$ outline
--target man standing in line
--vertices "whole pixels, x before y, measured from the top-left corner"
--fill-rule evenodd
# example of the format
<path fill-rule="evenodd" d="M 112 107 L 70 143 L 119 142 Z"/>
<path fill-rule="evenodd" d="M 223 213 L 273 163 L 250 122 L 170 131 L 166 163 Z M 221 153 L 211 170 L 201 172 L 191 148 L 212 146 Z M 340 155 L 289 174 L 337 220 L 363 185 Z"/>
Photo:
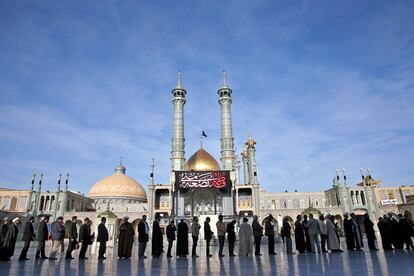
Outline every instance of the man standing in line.
<path fill-rule="evenodd" d="M 32 215 L 26 223 L 25 224 L 25 228 L 24 226 L 22 241 L 24 241 L 24 246 L 21 252 L 19 259 L 20 260 L 22 261 L 29 260 L 27 257 L 27 253 L 30 247 L 30 243 L 35 240 L 34 228 L 33 227 L 34 218 Z"/>
<path fill-rule="evenodd" d="M 300 253 L 305 253 L 306 246 L 305 241 L 304 230 L 302 224 L 302 217 L 301 215 L 297 215 L 296 220 L 294 226 L 295 240 L 296 250 Z"/>
<path fill-rule="evenodd" d="M 308 216 L 306 215 L 303 216 L 302 226 L 304 231 L 305 239 L 305 246 L 306 252 L 312 252 L 311 244 L 309 235 L 308 230 Z"/>
<path fill-rule="evenodd" d="M 63 217 L 59 216 L 56 220 L 56 221 L 52 223 L 51 228 L 52 249 L 51 249 L 49 257 L 50 260 L 57 260 L 57 259 L 56 255 L 61 248 L 61 243 L 64 238 L 65 232 L 65 230 L 63 224 Z"/>
<path fill-rule="evenodd" d="M 375 245 L 376 235 L 375 237 L 374 223 L 370 220 L 369 215 L 367 212 L 364 216 L 364 222 L 365 232 L 368 242 L 368 246 L 370 250 L 378 250 Z"/>
<path fill-rule="evenodd" d="M 184 217 L 181 217 L 179 222 L 177 226 L 177 240 L 176 255 L 181 258 L 182 257 L 186 257 L 188 254 L 188 226 L 186 222 L 184 221 Z"/>
<path fill-rule="evenodd" d="M 243 222 L 240 226 L 239 231 L 239 256 L 252 256 L 253 254 L 253 239 L 254 241 L 253 234 L 253 230 L 251 226 L 248 222 L 248 218 L 247 217 L 243 217 Z"/>
<path fill-rule="evenodd" d="M 343 220 L 344 226 L 344 230 L 346 238 L 347 250 L 350 251 L 354 251 L 355 249 L 355 238 L 354 229 L 353 231 L 354 226 L 352 220 L 349 219 L 349 217 L 348 213 L 345 213 L 344 216 L 344 222 Z"/>
<path fill-rule="evenodd" d="M 212 257 L 212 255 L 210 253 L 210 242 L 212 238 L 212 236 L 214 232 L 211 231 L 210 224 L 210 219 L 211 218 L 207 217 L 205 222 L 204 223 L 204 235 L 206 242 L 206 257 Z"/>
<path fill-rule="evenodd" d="M 399 220 L 399 224 L 401 235 L 401 240 L 403 248 L 405 243 L 406 249 L 407 250 L 409 250 L 414 249 L 413 243 L 412 242 L 411 237 L 413 234 L 413 230 L 414 232 L 413 226 L 410 220 L 409 219 L 407 214 L 401 215 L 403 214 L 398 214 Z"/>
<path fill-rule="evenodd" d="M 285 218 L 284 216 L 283 221 L 281 235 L 282 236 L 285 238 L 286 250 L 287 254 L 297 254 L 292 251 L 292 246 L 291 231 L 291 227 L 286 216 Z"/>
<path fill-rule="evenodd" d="M 223 221 L 223 216 L 221 215 L 219 215 L 218 219 L 219 219 L 216 224 L 217 229 L 217 233 L 219 241 L 219 257 L 224 257 L 223 252 L 224 243 L 225 239 L 226 227 Z"/>
<path fill-rule="evenodd" d="M 391 227 L 388 221 L 388 218 L 385 214 L 383 217 L 379 217 L 379 221 L 377 225 L 380 232 L 383 250 L 392 250 L 392 242 L 391 231 Z"/>
<path fill-rule="evenodd" d="M 171 252 L 171 248 L 172 250 L 173 243 L 176 238 L 175 236 L 176 228 L 175 223 L 174 225 L 174 220 L 171 220 L 169 225 L 167 226 L 166 230 L 166 234 L 168 242 L 168 246 L 167 257 L 170 258 L 172 257 Z"/>
<path fill-rule="evenodd" d="M 252 225 L 253 232 L 255 243 L 255 254 L 256 256 L 260 256 L 262 255 L 260 252 L 261 239 L 263 235 L 263 228 L 260 224 L 258 220 L 258 216 L 256 215 L 254 215 Z"/>
<path fill-rule="evenodd" d="M 160 215 L 159 214 L 155 214 L 155 219 L 153 223 L 152 232 L 152 254 L 153 258 L 159 258 L 161 254 L 163 251 L 163 234 L 160 227 L 159 223 L 160 219 Z"/>
<path fill-rule="evenodd" d="M 143 215 L 141 220 L 138 225 L 138 232 L 139 252 L 139 259 L 144 259 L 148 257 L 145 255 L 146 246 L 149 239 L 149 227 L 147 222 L 146 221 L 146 215 Z"/>
<path fill-rule="evenodd" d="M 107 228 L 105 225 L 106 221 L 106 219 L 107 218 L 103 217 L 101 218 L 101 222 L 98 227 L 98 231 L 97 242 L 99 242 L 99 252 L 98 259 L 106 259 L 105 255 L 106 251 L 106 244 L 109 239 L 109 236 Z"/>
<path fill-rule="evenodd" d="M 265 234 L 268 238 L 268 251 L 269 255 L 276 255 L 275 248 L 275 244 L 274 235 L 275 237 L 274 229 L 273 218 L 272 214 L 269 214 L 265 224 Z"/>
<path fill-rule="evenodd" d="M 134 242 L 134 237 L 135 233 L 132 225 L 129 221 L 128 222 L 129 218 L 128 216 L 124 216 L 123 218 L 123 222 L 120 226 L 119 233 L 118 254 L 119 259 L 120 258 L 124 258 L 128 259 L 131 257 L 133 244 Z"/>
<path fill-rule="evenodd" d="M 362 234 L 358 221 L 357 221 L 354 213 L 351 213 L 351 221 L 353 224 L 353 228 L 355 239 L 356 250 L 361 251 L 363 247 Z"/>
<path fill-rule="evenodd" d="M 308 233 L 311 245 L 311 252 L 314 253 L 317 251 L 319 254 L 321 251 L 321 249 L 319 243 L 319 226 L 318 222 L 314 219 L 313 214 L 309 214 L 309 220 L 307 225 L 308 227 Z M 315 247 L 316 245 L 316 249 L 315 251 Z"/>
<path fill-rule="evenodd" d="M 3 242 L 2 253 L 1 259 L 5 261 L 10 261 L 12 256 L 14 255 L 16 240 L 17 242 L 18 229 L 17 225 L 21 224 L 21 220 L 17 217 L 12 220 L 12 223 L 8 224 L 8 229 L 5 237 Z"/>
<path fill-rule="evenodd" d="M 236 221 L 237 220 L 233 220 L 228 224 L 227 225 L 227 237 L 229 245 L 229 256 L 231 257 L 233 257 L 238 256 L 234 254 L 234 245 L 236 241 L 235 227 Z"/>
<path fill-rule="evenodd" d="M 76 225 L 77 217 L 78 216 L 72 216 L 72 220 L 70 221 L 68 221 L 66 228 L 68 239 L 69 241 L 65 259 L 75 259 L 72 257 L 72 253 L 77 243 L 78 234 Z"/>
<path fill-rule="evenodd" d="M 92 239 L 89 222 L 89 218 L 85 218 L 84 220 L 84 224 L 81 225 L 79 232 L 79 240 L 81 243 L 81 248 L 79 254 L 79 260 L 85 259 L 89 259 L 84 255 L 86 255 L 87 249 L 90 244 L 92 244 Z"/>
<path fill-rule="evenodd" d="M 196 249 L 198 241 L 199 233 L 199 231 L 201 227 L 199 223 L 198 224 L 198 219 L 195 215 L 193 218 L 193 222 L 191 227 L 193 243 L 192 246 L 192 257 L 199 257 L 196 253 Z"/>
<path fill-rule="evenodd" d="M 37 237 L 38 245 L 36 253 L 36 259 L 47 259 L 45 252 L 45 244 L 48 239 L 48 233 L 49 235 L 47 224 L 49 221 L 49 217 L 42 217 L 39 223 Z"/>
<path fill-rule="evenodd" d="M 323 253 L 329 252 L 326 250 L 327 236 L 327 228 L 325 222 L 325 217 L 322 215 L 320 215 L 318 223 L 319 225 L 319 230 L 321 238 L 321 248 Z"/>

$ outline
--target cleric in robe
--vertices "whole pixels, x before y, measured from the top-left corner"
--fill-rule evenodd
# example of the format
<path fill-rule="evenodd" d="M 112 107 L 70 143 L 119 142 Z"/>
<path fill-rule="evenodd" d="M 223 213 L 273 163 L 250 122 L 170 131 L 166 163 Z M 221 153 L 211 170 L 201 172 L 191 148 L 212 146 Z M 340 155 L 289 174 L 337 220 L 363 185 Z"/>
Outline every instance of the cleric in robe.
<path fill-rule="evenodd" d="M 300 215 L 298 215 L 294 224 L 295 228 L 294 230 L 295 236 L 295 240 L 296 250 L 300 253 L 305 253 L 306 245 L 304 231 L 302 224 L 302 216 Z"/>
<path fill-rule="evenodd" d="M 8 224 L 8 227 L 6 235 L 3 241 L 2 248 L 2 254 L 1 259 L 6 261 L 10 261 L 10 258 L 14 255 L 16 240 L 17 242 L 18 229 L 17 225 L 18 226 L 21 222 L 19 218 L 14 218 L 11 224 Z"/>
<path fill-rule="evenodd" d="M 243 222 L 240 226 L 239 231 L 239 255 L 242 256 L 252 256 L 253 254 L 253 242 L 254 244 L 253 231 L 251 226 L 248 222 L 248 218 L 244 217 Z"/>
<path fill-rule="evenodd" d="M 182 257 L 186 257 L 188 254 L 188 227 L 186 223 L 185 221 L 184 223 L 184 218 L 181 218 L 180 223 L 178 223 L 177 230 L 177 256 Z"/>
<path fill-rule="evenodd" d="M 161 257 L 160 256 L 163 250 L 163 234 L 159 224 L 160 219 L 160 215 L 159 214 L 155 214 L 155 219 L 153 223 L 152 240 L 152 256 L 155 258 Z"/>
<path fill-rule="evenodd" d="M 125 216 L 124 221 L 121 225 L 119 231 L 120 231 L 119 236 L 118 253 L 118 257 L 121 258 L 130 258 L 131 256 L 134 239 L 133 240 L 135 233 L 132 225 L 129 221 L 128 223 L 129 217 Z"/>
<path fill-rule="evenodd" d="M 327 237 L 327 248 L 333 252 L 342 252 L 340 245 L 340 241 L 338 232 L 337 231 L 336 227 L 333 221 L 334 219 L 335 218 L 331 215 L 326 215 L 326 219 Z"/>

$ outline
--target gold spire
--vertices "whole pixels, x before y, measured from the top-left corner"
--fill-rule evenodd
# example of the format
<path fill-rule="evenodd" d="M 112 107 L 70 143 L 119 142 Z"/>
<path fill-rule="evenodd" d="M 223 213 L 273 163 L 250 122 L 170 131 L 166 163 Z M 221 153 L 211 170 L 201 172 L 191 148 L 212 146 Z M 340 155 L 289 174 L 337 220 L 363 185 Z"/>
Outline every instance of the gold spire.
<path fill-rule="evenodd" d="M 251 132 L 249 132 L 249 137 L 245 144 L 247 146 L 252 147 L 254 148 L 256 144 L 256 142 L 252 137 Z"/>

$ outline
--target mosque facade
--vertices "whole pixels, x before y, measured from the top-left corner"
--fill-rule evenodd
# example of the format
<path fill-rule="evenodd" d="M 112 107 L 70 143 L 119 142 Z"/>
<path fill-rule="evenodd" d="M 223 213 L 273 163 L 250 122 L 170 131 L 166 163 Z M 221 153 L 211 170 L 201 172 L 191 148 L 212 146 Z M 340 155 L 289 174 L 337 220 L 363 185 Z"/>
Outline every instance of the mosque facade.
<path fill-rule="evenodd" d="M 201 141 L 200 149 L 187 159 L 185 149 L 184 115 L 187 93 L 182 84 L 181 76 L 178 75 L 177 86 L 172 90 L 173 122 L 171 144 L 171 169 L 168 183 L 158 184 L 154 182 L 154 161 L 150 167 L 150 179 L 146 190 L 141 183 L 126 174 L 126 169 L 122 164 L 116 165 L 114 173 L 96 182 L 87 195 L 68 190 L 69 175 L 66 176 L 65 187 L 61 188 L 61 175 L 56 192 L 42 191 L 42 176 L 40 177 L 38 189 L 34 187 L 35 175 L 30 190 L 22 190 L 0 189 L 0 217 L 16 215 L 23 218 L 33 215 L 37 217 L 50 216 L 52 220 L 61 215 L 66 221 L 76 214 L 80 220 L 87 217 L 93 220 L 96 228 L 102 216 L 107 217 L 110 236 L 110 244 L 116 240 L 118 226 L 124 216 L 128 216 L 135 229 L 144 213 L 151 223 L 157 213 L 161 216 L 161 226 L 165 228 L 170 219 L 184 218 L 189 223 L 194 215 L 201 218 L 211 216 L 213 224 L 220 214 L 228 221 L 245 217 L 251 218 L 256 214 L 263 223 L 268 215 L 272 214 L 275 219 L 276 231 L 280 231 L 282 217 L 287 216 L 292 223 L 298 214 L 333 214 L 340 226 L 344 212 L 353 212 L 360 216 L 367 213 L 375 220 L 383 214 L 405 212 L 412 216 L 414 206 L 414 186 L 381 187 L 381 181 L 374 179 L 370 171 L 361 171 L 361 182 L 354 185 L 348 184 L 345 172 L 337 172 L 329 188 L 319 192 L 288 192 L 276 193 L 267 191 L 262 188 L 258 176 L 256 157 L 256 142 L 251 135 L 244 144 L 241 154 L 236 154 L 233 134 L 231 109 L 233 92 L 224 73 L 222 85 L 217 91 L 221 114 L 220 161 L 216 160 L 212 155 L 205 150 Z"/>

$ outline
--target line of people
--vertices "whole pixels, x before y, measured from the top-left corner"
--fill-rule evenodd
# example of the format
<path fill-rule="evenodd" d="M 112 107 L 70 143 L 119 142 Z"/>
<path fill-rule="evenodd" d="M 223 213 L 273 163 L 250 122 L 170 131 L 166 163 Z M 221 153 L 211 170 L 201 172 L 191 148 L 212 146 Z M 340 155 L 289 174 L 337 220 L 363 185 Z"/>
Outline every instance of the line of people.
<path fill-rule="evenodd" d="M 78 232 L 77 227 L 78 218 L 74 215 L 71 220 L 63 224 L 63 217 L 59 217 L 50 225 L 50 232 L 48 228 L 49 217 L 42 217 L 38 226 L 37 237 L 33 228 L 34 217 L 30 217 L 25 224 L 22 237 L 24 244 L 19 259 L 21 261 L 28 260 L 27 255 L 31 242 L 37 240 L 38 244 L 35 259 L 42 259 L 56 260 L 59 252 L 64 255 L 64 237 L 68 238 L 68 247 L 64 258 L 73 259 L 72 252 L 79 249 L 79 259 L 87 260 L 86 253 L 89 245 L 93 243 L 95 236 L 91 231 L 91 221 L 86 217 Z M 312 253 L 341 252 L 339 228 L 332 215 L 320 216 L 316 220 L 312 214 L 302 216 L 298 215 L 292 227 L 287 217 L 283 218 L 281 230 L 281 236 L 286 246 L 286 254 L 294 254 L 292 247 L 292 235 L 295 239 L 296 249 L 299 253 Z M 258 221 L 258 217 L 254 215 L 252 225 L 245 216 L 239 227 L 238 235 L 239 239 L 239 256 L 262 255 L 260 251 L 261 239 L 266 235 L 268 239 L 268 255 L 275 255 L 275 231 L 276 221 L 271 214 L 265 220 L 264 228 Z M 384 250 L 401 249 L 405 246 L 407 250 L 414 249 L 411 237 L 414 237 L 414 225 L 407 215 L 403 216 L 399 214 L 398 220 L 390 215 L 379 218 L 378 226 Z M 176 256 L 182 258 L 189 255 L 189 243 L 188 238 L 189 228 L 183 216 L 176 227 L 173 219 L 166 228 L 166 235 L 168 243 L 167 257 L 171 258 L 173 243 L 177 241 Z M 0 260 L 9 261 L 14 254 L 18 231 L 18 226 L 22 223 L 19 218 L 12 219 L 5 218 L 0 228 Z M 344 216 L 343 226 L 346 240 L 346 247 L 348 251 L 359 251 L 364 247 L 361 228 L 354 213 L 346 214 Z M 219 246 L 218 257 L 226 257 L 223 253 L 226 233 L 227 237 L 229 257 L 235 257 L 234 250 L 236 239 L 236 219 L 226 224 L 223 221 L 223 216 L 219 214 L 216 227 Z M 118 237 L 118 258 L 131 258 L 135 234 L 133 225 L 129 222 L 129 218 L 125 216 L 119 228 Z M 152 226 L 152 256 L 157 259 L 164 252 L 163 241 L 164 235 L 160 225 L 160 217 L 157 213 Z M 144 215 L 138 225 L 139 260 L 147 258 L 145 253 L 149 237 L 150 228 Z M 109 236 L 106 226 L 106 218 L 102 217 L 98 229 L 97 241 L 99 244 L 98 259 L 105 259 L 106 247 Z M 374 223 L 370 220 L 369 215 L 365 214 L 363 222 L 369 250 L 377 250 Z M 197 217 L 193 217 L 191 226 L 192 246 L 192 257 L 196 258 L 201 226 Z M 204 233 L 206 256 L 211 258 L 210 247 L 214 234 L 210 225 L 211 220 L 208 216 L 204 222 Z M 47 240 L 52 241 L 49 257 L 46 256 L 45 249 Z"/>
<path fill-rule="evenodd" d="M 85 256 L 89 245 L 93 243 L 95 234 L 91 232 L 91 221 L 87 218 L 84 219 L 84 223 L 80 226 L 79 233 L 77 229 L 78 216 L 73 216 L 71 221 L 67 221 L 64 225 L 63 217 L 58 217 L 50 226 L 50 232 L 48 227 L 49 217 L 45 216 L 40 219 L 38 226 L 37 236 L 36 237 L 33 224 L 35 219 L 32 215 L 25 224 L 23 230 L 22 241 L 25 241 L 18 261 L 23 261 L 30 260 L 26 257 L 32 241 L 37 241 L 38 243 L 35 255 L 35 260 L 58 260 L 57 256 L 60 252 L 62 257 L 65 255 L 65 259 L 72 260 L 72 252 L 79 249 L 79 259 L 84 260 L 89 259 Z M 14 255 L 15 247 L 19 230 L 17 226 L 21 224 L 21 219 L 17 218 L 11 220 L 6 216 L 0 229 L 0 261 L 10 261 L 12 256 Z M 101 259 L 105 259 L 106 243 L 109 237 L 108 231 L 105 225 L 107 218 L 101 217 L 101 223 L 98 227 L 99 257 Z M 46 244 L 49 239 L 52 242 L 49 256 L 46 255 Z M 65 235 L 68 239 L 68 245 L 66 253 L 64 254 L 64 243 Z"/>
<path fill-rule="evenodd" d="M 272 255 L 276 255 L 274 249 L 275 233 L 274 229 L 275 225 L 273 217 L 270 215 L 263 229 L 255 215 L 251 226 L 247 218 L 243 218 L 243 221 L 239 228 L 239 255 L 261 255 L 260 250 L 260 245 L 264 229 L 269 241 L 268 252 Z M 168 259 L 172 257 L 172 249 L 174 241 L 177 241 L 176 252 L 177 257 L 183 258 L 189 256 L 189 243 L 188 234 L 190 229 L 183 216 L 177 226 L 172 219 L 166 229 L 166 235 L 168 243 L 167 255 Z M 235 228 L 237 221 L 233 220 L 226 225 L 223 221 L 223 216 L 219 215 L 216 225 L 218 242 L 219 242 L 219 257 L 225 257 L 224 250 L 225 238 L 227 233 L 228 250 L 230 258 L 237 256 L 234 252 L 234 247 L 236 240 L 236 233 Z M 135 232 L 130 222 L 128 217 L 124 217 L 123 222 L 120 227 L 118 243 L 118 258 L 131 258 Z M 163 243 L 163 234 L 159 224 L 160 216 L 156 214 L 152 227 L 152 254 L 153 258 L 158 258 L 164 252 Z M 144 215 L 138 225 L 138 240 L 139 246 L 138 253 L 139 259 L 144 259 L 148 257 L 145 254 L 146 248 L 149 241 L 149 234 L 150 228 L 147 222 L 146 214 Z M 197 251 L 199 240 L 201 226 L 197 217 L 193 217 L 191 228 L 192 247 L 191 254 L 192 258 L 198 258 Z M 210 258 L 213 254 L 210 254 L 210 247 L 214 234 L 210 225 L 211 219 L 207 217 L 203 226 L 205 244 L 206 256 Z"/>

